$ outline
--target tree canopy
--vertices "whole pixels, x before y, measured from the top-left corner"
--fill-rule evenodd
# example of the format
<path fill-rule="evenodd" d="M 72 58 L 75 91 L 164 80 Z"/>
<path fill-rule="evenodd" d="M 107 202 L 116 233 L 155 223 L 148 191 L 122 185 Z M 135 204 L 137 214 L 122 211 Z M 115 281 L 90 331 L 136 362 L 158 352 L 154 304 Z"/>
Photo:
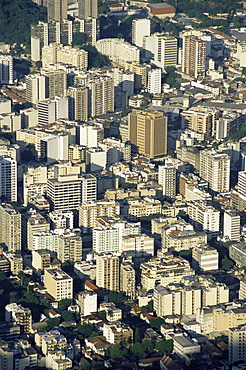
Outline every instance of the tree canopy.
<path fill-rule="evenodd" d="M 20 44 L 24 43 L 29 44 L 30 42 L 30 28 L 32 24 L 37 24 L 39 20 L 42 21 L 46 21 L 46 8 L 42 7 L 38 7 L 33 1 L 29 0 L 0 0 L 0 41 L 11 44 L 11 45 L 15 43 Z"/>

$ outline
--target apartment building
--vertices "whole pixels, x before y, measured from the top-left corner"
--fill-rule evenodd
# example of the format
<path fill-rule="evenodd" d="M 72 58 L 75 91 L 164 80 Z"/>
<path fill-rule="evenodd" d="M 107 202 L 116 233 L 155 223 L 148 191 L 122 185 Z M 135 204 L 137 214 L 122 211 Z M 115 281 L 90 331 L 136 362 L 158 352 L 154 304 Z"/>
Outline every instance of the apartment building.
<path fill-rule="evenodd" d="M 106 290 L 119 291 L 119 284 L 120 278 L 119 274 L 120 270 L 119 261 L 119 257 L 116 256 L 111 254 L 102 254 L 96 256 L 96 284 L 98 287 L 106 289 Z"/>
<path fill-rule="evenodd" d="M 13 208 L 10 204 L 2 203 L 0 206 L 0 241 L 1 245 L 3 245 L 7 248 L 8 252 L 17 253 L 21 252 L 21 214 Z"/>
<path fill-rule="evenodd" d="M 54 269 L 50 268 L 52 269 L 47 269 L 45 270 L 44 281 L 45 288 L 47 289 L 47 293 L 51 295 L 55 300 L 59 301 L 63 299 L 72 299 L 73 297 L 73 279 L 67 274 L 62 270 L 58 268 Z"/>

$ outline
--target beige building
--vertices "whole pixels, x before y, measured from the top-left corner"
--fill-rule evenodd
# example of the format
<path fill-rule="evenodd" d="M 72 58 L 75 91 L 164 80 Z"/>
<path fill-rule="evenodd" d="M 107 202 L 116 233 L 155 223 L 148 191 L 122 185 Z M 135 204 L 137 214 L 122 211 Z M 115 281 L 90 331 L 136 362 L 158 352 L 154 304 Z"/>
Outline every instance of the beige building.
<path fill-rule="evenodd" d="M 67 79 L 67 75 L 66 71 L 62 70 L 58 70 L 54 71 L 45 73 L 46 83 L 48 87 L 48 96 L 45 96 L 52 99 L 53 99 L 58 96 L 59 97 L 66 96 Z M 41 99 L 39 100 L 43 100 L 45 99 Z"/>
<path fill-rule="evenodd" d="M 58 250 L 57 257 L 62 263 L 66 261 L 74 261 L 72 262 L 81 261 L 82 259 L 82 239 L 80 235 L 80 230 L 75 229 L 73 230 L 66 230 L 63 234 L 59 236 L 58 243 Z"/>
<path fill-rule="evenodd" d="M 148 77 L 149 66 L 148 68 L 147 64 L 141 64 L 134 62 L 126 62 L 125 65 L 125 69 L 131 71 L 129 72 L 133 72 L 135 77 L 134 82 L 134 86 L 137 90 L 142 88 L 145 87 L 147 88 L 148 82 L 147 84 Z"/>
<path fill-rule="evenodd" d="M 243 326 L 229 328 L 228 333 L 228 346 L 229 344 L 228 351 L 228 358 L 231 364 L 237 361 L 245 361 L 246 359 L 246 352 L 245 348 L 246 342 L 246 335 L 245 337 L 246 331 L 246 325 L 241 325 Z"/>
<path fill-rule="evenodd" d="M 122 241 L 122 252 L 125 253 L 129 254 L 133 256 L 140 254 L 147 254 L 151 256 L 154 256 L 154 238 L 151 237 L 146 234 L 141 234 L 139 235 L 133 235 L 123 236 Z"/>
<path fill-rule="evenodd" d="M 103 334 L 106 338 L 106 339 L 109 343 L 113 344 L 122 343 L 120 342 L 124 341 L 127 343 L 132 343 L 133 341 L 133 331 L 128 324 L 126 324 L 120 321 L 118 321 L 114 323 L 104 323 L 103 330 Z"/>
<path fill-rule="evenodd" d="M 10 204 L 2 203 L 0 206 L 0 244 L 5 245 L 3 246 L 7 247 L 8 252 L 16 253 L 21 251 L 21 214 L 14 209 Z"/>
<path fill-rule="evenodd" d="M 10 263 L 10 270 L 13 276 L 14 275 L 19 275 L 17 274 L 21 271 L 23 271 L 23 257 L 19 254 L 7 253 L 5 254 Z"/>
<path fill-rule="evenodd" d="M 131 221 L 134 221 L 139 218 L 153 214 L 157 214 L 162 212 L 162 206 L 160 201 L 152 197 L 130 197 L 124 199 L 121 204 L 121 215 L 125 217 Z"/>
<path fill-rule="evenodd" d="M 198 310 L 196 314 L 196 320 L 201 323 L 201 327 L 202 333 L 207 334 L 213 332 L 224 332 L 231 328 L 237 327 L 241 325 L 246 325 L 246 308 L 244 303 L 237 303 L 231 302 L 217 305 L 204 307 Z"/>
<path fill-rule="evenodd" d="M 90 203 L 84 203 L 79 206 L 79 226 L 83 228 L 84 231 L 87 231 L 87 229 L 90 229 L 96 226 L 96 221 L 98 217 L 105 216 L 111 217 L 120 214 L 120 205 L 117 201 L 111 200 L 100 200 Z"/>
<path fill-rule="evenodd" d="M 184 276 L 190 276 L 194 274 L 194 270 L 191 269 L 189 262 L 184 259 L 180 257 L 175 257 L 170 254 L 163 254 L 162 258 L 153 258 L 147 262 L 141 263 L 140 267 L 141 271 L 141 282 L 142 288 L 148 291 L 149 290 L 153 289 L 160 284 L 164 286 L 164 287 L 172 283 L 179 283 L 183 280 Z"/>
<path fill-rule="evenodd" d="M 78 120 L 83 122 L 88 120 L 89 114 L 88 109 L 89 103 L 89 99 L 88 88 L 83 86 L 84 87 L 69 87 L 67 90 L 67 96 L 69 96 L 69 118 L 73 120 Z"/>
<path fill-rule="evenodd" d="M 32 314 L 30 309 L 29 308 L 25 308 L 20 305 L 16 303 L 11 303 L 5 306 L 5 321 L 8 322 L 13 322 L 17 324 L 18 325 L 20 325 L 24 333 L 30 333 L 32 328 Z"/>
<path fill-rule="evenodd" d="M 136 294 L 135 291 L 135 270 L 131 262 L 125 261 L 123 261 L 120 265 L 120 291 L 123 291 L 126 295 L 128 297 L 131 299 L 134 299 Z"/>
<path fill-rule="evenodd" d="M 110 322 L 114 322 L 122 319 L 122 310 L 116 307 L 116 305 L 112 302 L 105 303 L 107 302 L 103 303 L 101 303 L 99 309 L 101 311 L 105 311 L 106 313 L 106 320 L 108 320 Z"/>
<path fill-rule="evenodd" d="M 183 42 L 182 53 L 182 72 L 189 75 L 193 76 L 197 78 L 204 78 L 206 69 L 206 41 L 201 36 L 201 32 L 199 35 L 199 31 L 192 32 L 193 30 L 184 33 L 182 38 Z"/>
<path fill-rule="evenodd" d="M 43 274 L 44 270 L 51 267 L 50 265 L 51 263 L 51 258 L 50 254 L 47 250 L 41 249 L 39 250 L 33 250 L 32 253 L 32 266 L 35 270 L 36 273 L 40 275 Z"/>
<path fill-rule="evenodd" d="M 74 48 L 68 45 L 64 46 L 61 44 L 51 43 L 51 44 L 43 46 L 42 51 L 42 59 L 43 67 L 46 68 L 51 64 L 59 63 L 72 66 L 80 70 L 87 70 L 88 66 L 88 52 L 82 49 Z"/>
<path fill-rule="evenodd" d="M 88 82 L 87 86 L 89 89 L 90 98 L 89 111 L 89 116 L 93 117 L 105 114 L 109 112 L 114 112 L 114 82 L 112 77 L 102 75 L 100 76 L 94 76 L 94 77 Z"/>
<path fill-rule="evenodd" d="M 197 244 L 192 250 L 192 267 L 200 272 L 210 271 L 214 270 L 218 270 L 219 266 L 219 255 L 218 251 L 214 248 L 208 245 L 204 244 Z"/>
<path fill-rule="evenodd" d="M 113 291 L 119 291 L 119 283 L 120 279 L 119 272 L 120 274 L 119 267 L 119 257 L 109 254 L 103 254 L 101 255 L 97 255 L 96 258 L 96 285 L 100 288 L 102 288 Z"/>
<path fill-rule="evenodd" d="M 208 137 L 209 137 L 214 134 L 215 129 L 214 129 L 216 122 L 219 118 L 219 113 L 220 113 L 218 109 L 203 107 L 194 107 L 194 108 L 181 112 L 182 122 L 181 124 L 183 128 L 191 130 L 199 133 L 203 133 Z"/>
<path fill-rule="evenodd" d="M 215 151 L 216 150 L 205 150 L 200 151 L 200 169 L 199 174 L 204 180 L 208 181 L 209 188 L 215 192 L 221 193 L 225 193 L 230 191 L 230 158 L 227 154 Z"/>
<path fill-rule="evenodd" d="M 57 269 L 45 269 L 44 283 L 46 290 L 47 288 L 47 293 L 51 295 L 55 300 L 59 301 L 62 299 L 72 299 L 73 297 L 73 279 L 61 269 L 57 268 Z"/>
<path fill-rule="evenodd" d="M 147 156 L 151 158 L 158 156 L 167 154 L 167 118 L 160 112 L 151 112 L 140 110 L 134 110 L 128 115 L 129 135 L 129 139 L 133 145 L 135 145 L 139 153 Z"/>
<path fill-rule="evenodd" d="M 60 22 L 65 19 L 67 19 L 67 0 L 47 0 L 48 21 L 48 22 L 55 21 Z"/>
<path fill-rule="evenodd" d="M 22 215 L 22 239 L 23 247 L 32 250 L 33 246 L 33 237 L 35 233 L 50 231 L 50 223 L 39 213 L 35 210 L 34 209 L 30 209 L 29 211 L 23 214 Z"/>
<path fill-rule="evenodd" d="M 207 237 L 206 233 L 202 232 L 196 232 L 192 230 L 172 230 L 172 225 L 170 228 L 170 232 L 168 232 L 164 233 L 166 228 L 163 228 L 162 239 L 162 248 L 170 252 L 175 251 L 188 250 L 195 247 L 199 244 L 202 243 L 206 243 L 207 239 Z"/>

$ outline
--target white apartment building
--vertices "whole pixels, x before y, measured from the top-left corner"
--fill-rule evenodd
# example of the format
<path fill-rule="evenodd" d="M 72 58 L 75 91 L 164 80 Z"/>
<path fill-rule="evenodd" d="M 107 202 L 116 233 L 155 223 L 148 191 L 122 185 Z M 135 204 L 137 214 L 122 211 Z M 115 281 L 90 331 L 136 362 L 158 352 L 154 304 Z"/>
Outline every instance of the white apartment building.
<path fill-rule="evenodd" d="M 223 235 L 226 239 L 227 237 L 231 240 L 239 241 L 240 239 L 240 214 L 233 210 L 225 210 L 224 215 L 223 231 Z"/>
<path fill-rule="evenodd" d="M 93 228 L 92 233 L 92 248 L 95 253 L 122 253 L 124 250 L 123 242 L 123 238 L 129 235 L 133 236 L 134 235 L 141 235 L 141 226 L 140 222 L 135 223 L 117 222 L 111 223 L 111 225 L 105 226 L 103 224 L 103 219 L 102 221 L 102 225 Z"/>
<path fill-rule="evenodd" d="M 143 47 L 143 40 L 144 36 L 150 36 L 150 19 L 136 19 L 132 21 L 132 43 L 137 46 L 141 48 Z"/>
<path fill-rule="evenodd" d="M 78 304 L 80 308 L 80 314 L 81 316 L 85 316 L 90 314 L 93 312 L 97 312 L 97 294 L 93 292 L 89 291 L 83 291 L 79 292 L 76 299 Z"/>
<path fill-rule="evenodd" d="M 212 271 L 213 270 L 218 270 L 219 266 L 219 255 L 218 251 L 214 248 L 208 245 L 202 244 L 198 244 L 197 246 L 192 249 L 192 267 L 200 272 Z"/>
<path fill-rule="evenodd" d="M 61 63 L 62 64 L 70 65 L 80 70 L 87 70 L 88 66 L 88 52 L 82 49 L 74 48 L 68 45 L 64 46 L 60 44 L 52 43 L 50 45 L 45 45 L 42 49 L 42 62 L 44 68 L 49 66 L 49 64 Z"/>
<path fill-rule="evenodd" d="M 154 95 L 156 94 L 160 94 L 161 92 L 161 68 L 155 68 L 148 71 L 148 91 L 149 93 Z"/>
<path fill-rule="evenodd" d="M 140 50 L 138 47 L 134 46 L 127 42 L 123 39 L 113 38 L 108 38 L 106 39 L 101 39 L 96 42 L 95 46 L 100 53 L 108 56 L 112 61 L 121 65 L 124 66 L 126 62 L 135 62 L 139 63 L 140 61 Z"/>
<path fill-rule="evenodd" d="M 162 186 L 163 190 L 163 195 L 167 197 L 174 198 L 175 198 L 176 194 L 176 169 L 173 164 L 172 162 L 165 161 L 165 165 L 159 165 L 158 168 L 158 183 Z"/>
<path fill-rule="evenodd" d="M 98 147 L 98 142 L 102 140 L 104 136 L 104 131 L 102 126 L 97 124 L 89 123 L 91 124 L 82 124 L 78 125 L 79 146 L 80 145 L 82 145 L 89 148 L 93 148 Z"/>
<path fill-rule="evenodd" d="M 189 221 L 194 227 L 195 231 L 204 231 L 207 235 L 209 241 L 212 237 L 216 237 L 220 234 L 219 229 L 220 215 L 220 211 L 202 201 L 196 201 L 192 202 L 188 202 L 188 209 Z"/>
<path fill-rule="evenodd" d="M 55 211 L 48 213 L 49 220 L 51 224 L 51 229 L 62 229 L 60 230 L 68 229 L 72 229 L 74 226 L 74 216 L 72 212 Z"/>
<path fill-rule="evenodd" d="M 225 193 L 230 191 L 230 158 L 227 154 L 215 151 L 216 150 L 205 150 L 200 151 L 200 169 L 199 174 L 203 179 L 208 181 L 209 188 L 215 192 L 221 193 Z"/>
<path fill-rule="evenodd" d="M 84 232 L 85 231 L 96 226 L 96 221 L 98 217 L 105 216 L 111 217 L 120 214 L 120 205 L 117 201 L 113 200 L 99 200 L 94 202 L 81 204 L 79 207 L 79 226 L 83 227 Z"/>
<path fill-rule="evenodd" d="M 228 358 L 231 364 L 237 361 L 245 361 L 246 359 L 246 325 L 242 325 L 234 328 L 229 328 L 228 333 L 228 346 L 229 344 L 228 351 Z"/>
<path fill-rule="evenodd" d="M 52 123 L 53 123 L 59 118 L 60 118 L 68 119 L 68 97 L 62 96 L 64 97 L 57 97 L 53 99 L 48 98 L 44 100 L 38 102 L 38 124 L 42 125 L 46 125 Z"/>

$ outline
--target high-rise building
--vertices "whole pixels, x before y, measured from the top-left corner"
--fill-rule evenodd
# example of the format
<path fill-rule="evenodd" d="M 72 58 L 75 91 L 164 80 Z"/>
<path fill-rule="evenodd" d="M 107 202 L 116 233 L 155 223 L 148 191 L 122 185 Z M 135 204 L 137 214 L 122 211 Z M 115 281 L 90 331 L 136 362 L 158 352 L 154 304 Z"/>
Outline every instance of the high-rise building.
<path fill-rule="evenodd" d="M 196 201 L 188 203 L 188 209 L 189 221 L 194 227 L 196 231 L 204 231 L 208 236 L 208 240 L 210 240 L 214 237 L 217 237 L 220 233 L 219 229 L 220 215 L 220 211 L 209 205 L 207 205 L 205 201 Z"/>
<path fill-rule="evenodd" d="M 41 125 L 46 125 L 50 123 L 54 123 L 58 118 L 63 118 L 68 119 L 68 97 L 62 96 L 64 97 L 56 97 L 53 99 L 49 99 L 49 98 L 38 102 L 38 123 Z"/>
<path fill-rule="evenodd" d="M 227 237 L 231 240 L 240 241 L 240 215 L 239 213 L 232 209 L 227 209 L 229 210 L 225 210 L 224 215 L 223 232 L 223 236 L 225 237 Z"/>
<path fill-rule="evenodd" d="M 54 21 L 61 22 L 65 19 L 67 19 L 67 0 L 49 0 L 47 1 L 48 17 L 48 22 Z"/>
<path fill-rule="evenodd" d="M 66 175 L 60 176 L 56 179 L 48 179 L 48 183 L 47 196 L 49 201 L 51 205 L 51 211 L 72 211 L 76 210 L 81 202 L 81 179 L 76 175 L 70 174 L 72 175 Z"/>
<path fill-rule="evenodd" d="M 48 96 L 47 85 L 47 81 L 45 76 L 44 75 L 36 74 L 30 74 L 25 77 L 26 86 L 26 100 L 31 103 L 35 106 L 39 103 L 38 102 L 43 100 L 47 98 Z"/>
<path fill-rule="evenodd" d="M 202 31 L 191 30 L 193 31 L 185 31 L 182 38 L 183 42 L 182 51 L 182 62 L 181 64 L 182 68 L 182 72 L 197 78 L 201 78 L 205 77 L 206 65 L 206 57 L 210 54 L 211 44 L 211 36 L 206 36 Z"/>
<path fill-rule="evenodd" d="M 85 316 L 97 311 L 97 295 L 95 292 L 87 291 L 82 291 L 78 293 L 77 297 L 77 301 L 80 308 L 80 314 L 81 316 Z"/>
<path fill-rule="evenodd" d="M 147 87 L 148 85 L 147 80 L 148 82 L 148 72 L 150 69 L 150 67 L 148 65 L 144 64 L 140 64 L 136 62 L 126 62 L 125 65 L 125 69 L 130 71 L 134 73 L 134 88 L 138 90 L 144 87 Z"/>
<path fill-rule="evenodd" d="M 72 299 L 73 297 L 73 279 L 61 269 L 57 268 L 58 269 L 47 269 L 45 270 L 44 281 L 45 288 L 47 289 L 47 293 L 51 295 L 55 300 L 59 301 L 63 299 Z"/>
<path fill-rule="evenodd" d="M 5 321 L 8 322 L 15 322 L 16 324 L 21 326 L 24 333 L 30 333 L 32 328 L 31 329 L 32 323 L 32 314 L 30 309 L 17 304 L 18 303 L 11 303 L 5 306 Z"/>
<path fill-rule="evenodd" d="M 103 127 L 100 126 L 92 123 L 88 124 L 84 123 L 86 124 L 82 124 L 78 125 L 78 137 L 79 145 L 81 145 L 90 148 L 97 148 L 98 146 L 99 141 L 102 141 L 104 137 L 104 131 Z"/>
<path fill-rule="evenodd" d="M 233 363 L 239 361 L 245 361 L 246 359 L 246 325 L 242 325 L 237 327 L 231 328 L 228 329 L 228 358 L 230 363 Z"/>
<path fill-rule="evenodd" d="M 54 42 L 47 45 L 43 46 L 42 51 L 42 58 L 43 68 L 48 69 L 51 64 L 59 63 L 74 67 L 80 70 L 87 70 L 88 64 L 88 52 L 82 49 L 74 48 L 68 45 L 64 46 L 56 42 Z"/>
<path fill-rule="evenodd" d="M 219 255 L 218 251 L 214 248 L 208 245 L 206 245 L 198 244 L 197 246 L 192 249 L 192 267 L 200 272 L 210 271 L 214 270 L 218 270 L 219 266 Z"/>
<path fill-rule="evenodd" d="M 149 36 L 150 34 L 150 19 L 136 19 L 132 21 L 132 43 L 139 47 L 143 47 L 143 40 L 144 36 Z"/>
<path fill-rule="evenodd" d="M 13 84 L 14 80 L 13 79 L 13 57 L 9 55 L 0 54 L 0 83 L 3 84 Z"/>
<path fill-rule="evenodd" d="M 98 217 L 105 216 L 111 217 L 120 214 L 120 204 L 114 200 L 99 200 L 92 203 L 84 203 L 79 206 L 79 226 L 83 228 L 84 232 L 96 226 L 96 221 Z"/>
<path fill-rule="evenodd" d="M 76 230 L 67 230 L 66 232 L 59 236 L 58 249 L 57 257 L 62 263 L 66 261 L 74 261 L 72 262 L 81 261 L 82 259 L 82 239 L 80 235 L 80 231 L 75 229 Z"/>
<path fill-rule="evenodd" d="M 45 232 L 50 230 L 50 225 L 48 221 L 39 213 L 35 210 L 31 209 L 27 212 L 22 214 L 22 243 L 23 247 L 32 250 L 33 246 L 33 236 L 38 232 Z"/>
<path fill-rule="evenodd" d="M 81 19 L 86 19 L 86 20 L 90 18 L 98 18 L 98 4 L 97 0 L 78 0 L 78 17 Z"/>
<path fill-rule="evenodd" d="M 97 41 L 95 46 L 99 52 L 103 54 L 108 56 L 112 61 L 121 65 L 124 66 L 126 62 L 135 62 L 139 63 L 140 61 L 140 50 L 138 47 L 134 46 L 127 42 L 123 39 L 113 38 L 107 38 L 105 39 L 101 39 Z"/>
<path fill-rule="evenodd" d="M 97 265 L 96 272 L 96 284 L 97 286 L 108 290 L 115 291 L 119 291 L 119 283 L 120 279 L 119 272 L 119 257 L 109 254 L 104 254 L 100 255 L 96 255 L 96 264 Z"/>
<path fill-rule="evenodd" d="M 120 265 L 120 291 L 123 291 L 126 295 L 128 297 L 131 299 L 134 299 L 136 294 L 135 285 L 136 278 L 135 275 L 135 271 L 134 267 L 132 263 L 126 260 L 127 261 L 123 261 Z"/>
<path fill-rule="evenodd" d="M 148 73 L 148 92 L 152 94 L 160 94 L 161 92 L 161 68 L 153 68 L 155 69 L 151 69 Z"/>
<path fill-rule="evenodd" d="M 183 111 L 181 114 L 182 120 L 181 124 L 183 129 L 188 129 L 194 131 L 198 133 L 203 133 L 207 137 L 214 135 L 215 127 L 217 119 L 218 120 L 220 112 L 218 109 L 203 107 L 195 107 L 188 110 Z"/>
<path fill-rule="evenodd" d="M 14 365 L 14 351 L 15 350 L 11 349 L 10 344 L 2 340 L 0 342 L 0 362 L 1 368 L 2 370 L 6 370 L 13 369 Z"/>
<path fill-rule="evenodd" d="M 89 89 L 89 115 L 92 117 L 105 114 L 109 112 L 114 112 L 114 83 L 112 78 L 108 76 L 96 76 L 89 81 L 87 85 Z"/>
<path fill-rule="evenodd" d="M 140 110 L 134 110 L 128 115 L 129 133 L 129 139 L 133 145 L 137 148 L 138 152 L 151 158 L 158 156 L 167 154 L 167 118 L 160 112 L 151 112 Z"/>
<path fill-rule="evenodd" d="M 172 162 L 168 162 L 168 160 L 166 160 L 164 165 L 159 165 L 158 168 L 158 182 L 162 187 L 163 191 L 163 195 L 167 197 L 175 198 L 176 194 L 176 169 L 173 164 Z"/>
<path fill-rule="evenodd" d="M 0 200 L 3 202 L 16 202 L 17 200 L 17 161 L 13 159 L 10 157 L 0 157 L 0 180 L 1 178 L 0 185 Z"/>
<path fill-rule="evenodd" d="M 97 197 L 97 178 L 91 174 L 86 174 L 80 177 L 81 181 L 81 203 L 94 202 L 96 201 Z"/>
<path fill-rule="evenodd" d="M 88 104 L 89 106 L 88 88 L 86 87 L 69 87 L 67 91 L 67 95 L 69 98 L 69 119 L 73 120 L 86 121 L 88 120 Z"/>
<path fill-rule="evenodd" d="M 0 244 L 5 246 L 9 252 L 16 253 L 21 251 L 21 214 L 14 209 L 10 204 L 4 203 L 0 205 Z"/>
<path fill-rule="evenodd" d="M 225 193 L 230 191 L 230 158 L 227 154 L 219 152 L 215 150 L 205 150 L 200 151 L 200 169 L 199 174 L 204 180 L 208 181 L 209 188 L 215 192 L 221 193 Z"/>
<path fill-rule="evenodd" d="M 155 45 L 154 60 L 156 65 L 161 68 L 164 69 L 169 66 L 173 66 L 175 67 L 177 63 L 177 53 L 178 47 L 177 38 L 160 34 L 156 34 L 154 35 L 155 41 Z"/>
<path fill-rule="evenodd" d="M 239 171 L 238 174 L 238 191 L 240 195 L 246 196 L 246 171 Z"/>
<path fill-rule="evenodd" d="M 63 70 L 58 70 L 46 73 L 45 74 L 45 75 L 47 83 L 47 88 L 48 98 L 53 99 L 56 97 L 62 97 L 66 95 L 67 81 L 67 75 L 65 71 Z M 44 99 L 39 99 L 42 100 Z"/>

